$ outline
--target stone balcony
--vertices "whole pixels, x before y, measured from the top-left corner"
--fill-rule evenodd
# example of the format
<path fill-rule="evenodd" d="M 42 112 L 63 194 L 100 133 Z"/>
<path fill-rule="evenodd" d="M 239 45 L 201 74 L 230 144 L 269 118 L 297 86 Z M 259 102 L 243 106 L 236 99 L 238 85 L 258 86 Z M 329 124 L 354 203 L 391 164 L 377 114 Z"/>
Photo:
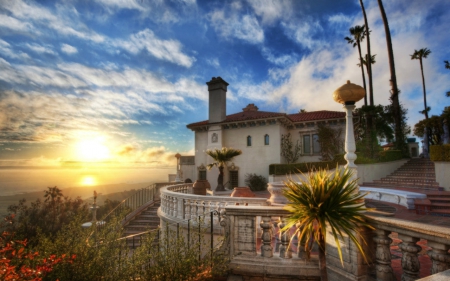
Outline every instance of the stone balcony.
<path fill-rule="evenodd" d="M 299 241 L 291 236 L 295 229 L 282 233 L 280 231 L 288 214 L 281 206 L 271 206 L 267 198 L 234 198 L 218 196 L 205 196 L 189 194 L 188 191 L 192 184 L 183 184 L 161 188 L 161 207 L 159 211 L 161 226 L 175 223 L 185 227 L 187 221 L 203 215 L 211 226 L 211 239 L 218 241 L 221 236 L 221 245 L 215 249 L 224 253 L 229 257 L 232 274 L 249 278 L 275 278 L 289 280 L 320 280 L 319 268 L 317 255 L 313 253 L 310 260 L 306 260 Z M 352 243 L 346 237 L 341 243 L 344 261 L 343 266 L 338 257 L 334 242 L 327 238 L 327 269 L 331 280 L 395 280 L 393 262 L 391 258 L 392 234 L 398 235 L 398 247 L 401 251 L 401 267 L 402 280 L 416 280 L 422 277 L 420 272 L 421 262 L 431 263 L 430 278 L 450 268 L 450 227 L 442 226 L 431 226 L 430 224 L 407 221 L 392 217 L 379 216 L 374 213 L 370 215 L 375 230 L 361 229 L 357 234 L 368 242 L 365 248 L 370 264 L 366 263 Z M 423 255 L 424 249 L 428 249 L 427 255 Z M 210 216 L 211 212 L 221 215 Z"/>

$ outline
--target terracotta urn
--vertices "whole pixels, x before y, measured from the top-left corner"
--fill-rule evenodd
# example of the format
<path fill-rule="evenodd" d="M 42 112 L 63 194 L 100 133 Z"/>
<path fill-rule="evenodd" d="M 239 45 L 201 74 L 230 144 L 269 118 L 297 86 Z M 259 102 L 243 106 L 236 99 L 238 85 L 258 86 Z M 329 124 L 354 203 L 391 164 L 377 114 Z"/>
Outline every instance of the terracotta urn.
<path fill-rule="evenodd" d="M 193 184 L 192 193 L 192 194 L 199 195 L 206 195 L 206 190 L 211 188 L 209 182 L 206 180 L 198 180 Z"/>
<path fill-rule="evenodd" d="M 231 197 L 255 197 L 255 194 L 251 191 L 249 187 L 235 187 L 233 191 L 230 196 Z"/>

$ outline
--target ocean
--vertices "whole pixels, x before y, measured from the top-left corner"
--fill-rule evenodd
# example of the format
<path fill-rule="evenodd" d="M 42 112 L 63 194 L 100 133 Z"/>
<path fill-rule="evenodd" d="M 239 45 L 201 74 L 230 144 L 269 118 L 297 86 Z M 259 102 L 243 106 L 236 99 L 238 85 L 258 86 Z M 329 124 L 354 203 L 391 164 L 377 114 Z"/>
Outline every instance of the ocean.
<path fill-rule="evenodd" d="M 175 174 L 175 168 L 78 168 L 31 168 L 14 167 L 10 168 L 0 168 L 0 196 L 7 196 L 47 190 L 47 188 L 56 186 L 62 190 L 75 187 L 89 190 L 93 190 L 97 187 L 111 186 L 111 190 L 104 189 L 100 192 L 116 192 L 121 191 L 121 185 L 125 189 L 131 185 L 140 184 L 149 184 L 157 182 L 168 182 L 168 174 Z"/>

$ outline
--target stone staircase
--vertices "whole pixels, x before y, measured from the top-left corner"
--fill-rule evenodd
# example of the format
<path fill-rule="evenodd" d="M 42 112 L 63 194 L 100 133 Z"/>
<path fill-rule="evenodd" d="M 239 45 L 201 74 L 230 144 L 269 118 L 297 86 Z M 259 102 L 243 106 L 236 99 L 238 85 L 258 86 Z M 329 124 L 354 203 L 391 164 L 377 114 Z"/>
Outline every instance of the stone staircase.
<path fill-rule="evenodd" d="M 401 188 L 409 188 L 425 190 L 442 190 L 439 185 L 436 181 L 434 163 L 428 159 L 422 158 L 413 158 L 406 163 L 394 172 L 388 176 L 379 180 L 375 180 L 372 182 L 364 182 L 361 186 L 374 187 Z"/>
<path fill-rule="evenodd" d="M 156 201 L 150 206 L 145 210 L 138 215 L 126 225 L 125 224 L 124 236 L 131 238 L 127 238 L 127 244 L 132 248 L 138 247 L 140 244 L 140 237 L 135 235 L 140 233 L 158 228 L 160 224 L 160 219 L 157 214 L 157 211 L 160 206 L 160 200 Z"/>
<path fill-rule="evenodd" d="M 450 216 L 450 191 L 443 191 L 443 188 L 436 182 L 435 175 L 435 170 L 434 163 L 428 159 L 420 158 L 413 158 L 406 163 L 401 167 L 388 176 L 379 180 L 375 180 L 372 182 L 364 182 L 361 186 L 370 187 L 390 188 L 392 189 L 410 191 L 428 195 L 426 199 L 418 199 L 414 200 L 417 214 L 428 214 L 435 215 Z"/>

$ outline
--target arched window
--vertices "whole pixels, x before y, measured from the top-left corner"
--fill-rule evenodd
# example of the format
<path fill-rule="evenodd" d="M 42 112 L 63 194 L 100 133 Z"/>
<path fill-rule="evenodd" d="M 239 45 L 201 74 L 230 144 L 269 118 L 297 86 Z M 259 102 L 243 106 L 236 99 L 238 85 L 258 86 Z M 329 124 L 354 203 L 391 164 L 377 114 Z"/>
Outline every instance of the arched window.
<path fill-rule="evenodd" d="M 251 136 L 247 136 L 247 146 L 251 146 L 252 144 L 252 140 Z"/>
<path fill-rule="evenodd" d="M 267 133 L 264 137 L 264 143 L 265 145 L 269 145 L 269 136 Z"/>

